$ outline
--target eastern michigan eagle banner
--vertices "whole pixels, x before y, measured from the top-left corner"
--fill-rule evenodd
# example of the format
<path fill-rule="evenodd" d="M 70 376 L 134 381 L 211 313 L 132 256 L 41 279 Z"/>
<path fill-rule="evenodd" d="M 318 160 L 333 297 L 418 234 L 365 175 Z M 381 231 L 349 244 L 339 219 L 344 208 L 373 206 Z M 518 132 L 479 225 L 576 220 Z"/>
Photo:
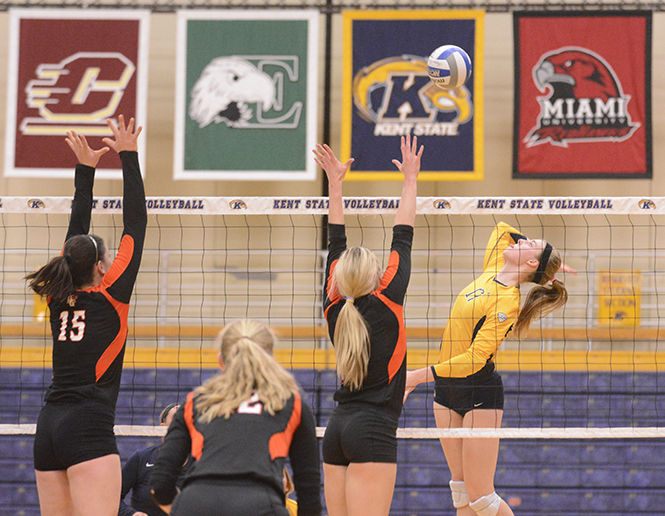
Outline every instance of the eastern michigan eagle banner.
<path fill-rule="evenodd" d="M 558 177 L 562 178 L 651 177 L 651 90 L 650 86 L 651 52 L 651 13 L 515 13 L 515 123 L 513 176 L 519 178 Z"/>

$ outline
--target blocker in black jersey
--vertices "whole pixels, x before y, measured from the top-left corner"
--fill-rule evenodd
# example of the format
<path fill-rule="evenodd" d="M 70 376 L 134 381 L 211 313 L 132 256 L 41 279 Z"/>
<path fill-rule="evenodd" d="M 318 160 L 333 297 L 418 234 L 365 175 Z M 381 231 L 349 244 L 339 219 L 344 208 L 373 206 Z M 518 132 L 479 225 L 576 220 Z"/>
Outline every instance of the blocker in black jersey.
<path fill-rule="evenodd" d="M 283 485 L 283 469 L 286 456 L 290 460 L 298 502 L 298 515 L 303 516 L 317 516 L 321 514 L 319 461 L 314 419 L 310 408 L 297 396 L 291 397 L 281 410 L 272 415 L 264 411 L 262 403 L 255 398 L 245 402 L 228 418 L 218 417 L 207 423 L 199 422 L 194 393 L 189 393 L 186 404 L 178 410 L 161 447 L 150 481 L 155 500 L 161 505 L 169 505 L 176 495 L 176 481 L 183 463 L 189 454 L 196 458 L 184 482 L 183 489 L 173 504 L 171 515 L 180 516 L 226 516 L 286 515 Z"/>
<path fill-rule="evenodd" d="M 367 323 L 371 351 L 367 374 L 360 389 L 355 392 L 343 385 L 335 392 L 334 399 L 341 404 L 352 402 L 363 402 L 384 408 L 397 419 L 401 413 L 406 374 L 406 338 L 403 313 L 403 303 L 410 277 L 413 227 L 406 225 L 396 225 L 393 229 L 393 236 L 389 261 L 378 288 L 373 292 L 354 301 L 355 305 Z M 335 325 L 344 300 L 332 283 L 332 278 L 337 261 L 347 246 L 344 225 L 329 224 L 329 250 L 326 272 L 327 281 L 324 296 L 323 306 L 331 340 L 334 344 Z"/>
<path fill-rule="evenodd" d="M 123 151 L 119 153 L 122 162 L 124 183 L 123 202 L 123 217 L 124 229 L 120 245 L 115 259 L 99 285 L 88 289 L 76 291 L 64 302 L 49 301 L 50 321 L 53 338 L 53 380 L 45 396 L 46 405 L 40 414 L 35 437 L 35 469 L 43 471 L 52 470 L 64 470 L 75 464 L 117 452 L 113 430 L 114 413 L 119 388 L 127 334 L 129 303 L 141 260 L 147 222 L 145 195 L 136 151 Z M 67 238 L 88 233 L 90 227 L 94 168 L 78 164 L 75 173 L 75 192 Z"/>
<path fill-rule="evenodd" d="M 406 375 L 406 338 L 403 311 L 403 303 L 410 277 L 413 227 L 408 225 L 395 225 L 393 229 L 393 237 L 388 265 L 377 289 L 369 294 L 354 300 L 355 305 L 367 324 L 371 351 L 366 376 L 359 390 L 352 391 L 342 384 L 333 397 L 339 404 L 331 417 L 323 443 L 323 457 L 325 463 L 345 466 L 352 462 L 382 462 L 395 463 L 397 450 L 396 431 L 398 419 L 402 409 Z M 326 272 L 327 281 L 324 296 L 324 312 L 333 345 L 336 321 L 344 302 L 332 280 L 336 263 L 347 247 L 344 224 L 329 224 L 329 250 Z"/>

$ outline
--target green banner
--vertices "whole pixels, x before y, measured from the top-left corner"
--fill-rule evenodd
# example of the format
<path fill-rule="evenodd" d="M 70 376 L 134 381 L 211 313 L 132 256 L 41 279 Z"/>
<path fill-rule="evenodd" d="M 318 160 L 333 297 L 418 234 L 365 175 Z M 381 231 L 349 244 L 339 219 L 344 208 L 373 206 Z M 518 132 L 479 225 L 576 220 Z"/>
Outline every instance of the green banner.
<path fill-rule="evenodd" d="M 315 99 L 317 74 L 316 58 L 318 39 L 318 13 L 307 11 L 218 12 L 182 11 L 179 15 L 174 178 L 180 179 L 287 180 L 315 179 L 315 165 L 309 154 L 316 141 L 317 103 Z"/>

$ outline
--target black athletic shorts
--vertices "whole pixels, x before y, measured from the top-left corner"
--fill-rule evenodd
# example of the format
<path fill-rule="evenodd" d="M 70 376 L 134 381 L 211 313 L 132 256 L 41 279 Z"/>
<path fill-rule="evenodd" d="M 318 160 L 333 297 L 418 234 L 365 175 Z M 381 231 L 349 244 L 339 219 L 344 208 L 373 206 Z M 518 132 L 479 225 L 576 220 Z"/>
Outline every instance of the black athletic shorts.
<path fill-rule="evenodd" d="M 37 471 L 65 470 L 76 464 L 111 454 L 118 454 L 113 428 L 114 422 L 114 413 L 108 406 L 92 399 L 73 403 L 48 403 L 41 409 L 37 424 L 34 445 L 34 466 Z"/>
<path fill-rule="evenodd" d="M 397 445 L 396 432 L 398 424 L 398 419 L 386 410 L 366 403 L 346 403 L 336 407 L 328 423 L 323 440 L 322 451 L 324 462 L 328 464 L 346 466 L 350 463 L 363 463 L 370 462 L 397 463 Z"/>
<path fill-rule="evenodd" d="M 471 410 L 490 409 L 504 409 L 504 391 L 501 377 L 495 370 L 494 363 L 489 362 L 483 369 L 472 375 L 464 378 L 451 378 L 435 376 L 435 402 L 456 412 L 463 416 Z"/>
<path fill-rule="evenodd" d="M 172 516 L 289 516 L 288 511 L 285 506 L 284 495 L 279 493 L 272 487 L 257 482 L 195 480 L 185 486 L 182 491 L 174 500 L 170 514 Z"/>

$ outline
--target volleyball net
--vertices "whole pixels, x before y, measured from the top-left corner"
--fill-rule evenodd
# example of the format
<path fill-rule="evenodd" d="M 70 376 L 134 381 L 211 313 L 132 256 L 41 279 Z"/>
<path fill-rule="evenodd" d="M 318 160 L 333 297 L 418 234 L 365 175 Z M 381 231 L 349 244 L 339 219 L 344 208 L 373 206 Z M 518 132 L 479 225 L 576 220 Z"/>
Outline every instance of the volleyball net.
<path fill-rule="evenodd" d="M 411 280 L 405 303 L 409 369 L 433 364 L 438 360 L 442 332 L 458 292 L 481 273 L 486 244 L 496 222 L 505 221 L 532 238 L 544 238 L 561 251 L 564 261 L 578 271 L 577 275 L 559 274 L 570 294 L 566 307 L 534 324 L 522 340 L 511 335 L 502 345 L 496 361 L 505 386 L 505 407 L 502 428 L 437 430 L 432 411 L 433 385 L 422 386 L 409 396 L 400 424 L 399 437 L 432 438 L 439 436 L 525 438 L 612 438 L 665 436 L 665 382 L 658 373 L 665 367 L 665 355 L 658 343 L 665 333 L 660 306 L 665 290 L 665 198 L 435 198 L 418 198 Z M 334 406 L 333 394 L 338 382 L 321 304 L 326 252 L 327 198 L 168 198 L 147 199 L 149 218 L 144 255 L 130 309 L 125 366 L 116 417 L 118 434 L 160 435 L 164 430 L 154 427 L 161 408 L 171 401 L 183 400 L 187 392 L 217 372 L 214 337 L 225 324 L 237 318 L 255 318 L 270 324 L 280 337 L 276 358 L 297 377 L 316 415 L 320 434 Z M 0 433 L 31 433 L 51 374 L 51 339 L 46 305 L 28 290 L 22 277 L 60 252 L 68 223 L 71 198 L 1 198 L 0 253 Z M 368 246 L 386 265 L 397 198 L 345 198 L 348 244 Z M 103 197 L 95 199 L 91 231 L 103 238 L 112 251 L 117 248 L 122 230 L 121 198 Z"/>

